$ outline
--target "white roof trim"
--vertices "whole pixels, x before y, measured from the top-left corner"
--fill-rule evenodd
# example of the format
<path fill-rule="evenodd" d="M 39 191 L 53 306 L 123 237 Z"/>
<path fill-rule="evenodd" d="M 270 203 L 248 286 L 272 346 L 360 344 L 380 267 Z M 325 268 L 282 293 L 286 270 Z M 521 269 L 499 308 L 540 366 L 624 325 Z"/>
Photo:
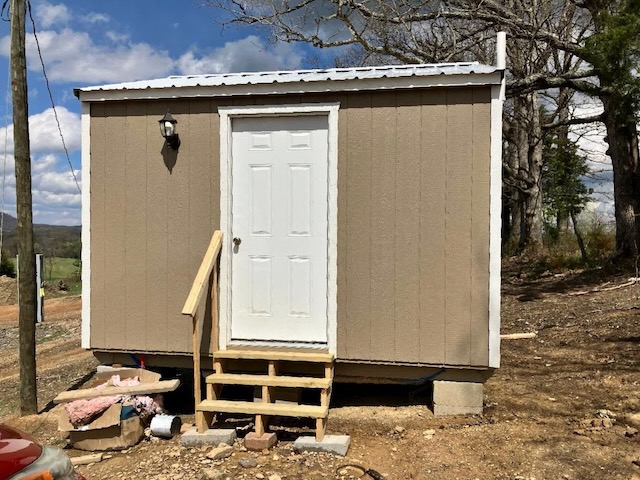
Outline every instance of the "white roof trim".
<path fill-rule="evenodd" d="M 162 79 L 115 84 L 82 88 L 75 91 L 76 95 L 83 101 L 103 101 L 108 100 L 182 98 L 186 97 L 241 96 L 251 95 L 317 93 L 327 92 L 451 86 L 474 86 L 500 84 L 504 70 L 470 61 L 470 63 L 410 65 L 340 69 L 244 73 L 170 77 Z"/>

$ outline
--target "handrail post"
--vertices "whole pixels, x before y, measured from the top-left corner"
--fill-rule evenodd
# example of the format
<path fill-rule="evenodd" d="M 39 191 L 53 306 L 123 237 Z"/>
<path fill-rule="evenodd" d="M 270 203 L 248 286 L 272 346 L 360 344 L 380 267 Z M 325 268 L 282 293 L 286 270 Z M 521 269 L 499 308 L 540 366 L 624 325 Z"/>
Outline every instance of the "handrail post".
<path fill-rule="evenodd" d="M 194 395 L 196 422 L 197 431 L 201 433 L 206 430 L 211 419 L 205 412 L 198 411 L 198 406 L 202 397 L 201 372 L 201 354 L 200 347 L 202 339 L 202 322 L 206 306 L 203 302 L 207 290 L 211 284 L 210 296 L 211 300 L 211 347 L 214 353 L 218 342 L 218 304 L 217 281 L 218 277 L 217 266 L 222 244 L 222 232 L 215 230 L 210 243 L 201 263 L 182 311 L 183 315 L 190 316 L 192 321 L 192 344 L 194 368 Z"/>

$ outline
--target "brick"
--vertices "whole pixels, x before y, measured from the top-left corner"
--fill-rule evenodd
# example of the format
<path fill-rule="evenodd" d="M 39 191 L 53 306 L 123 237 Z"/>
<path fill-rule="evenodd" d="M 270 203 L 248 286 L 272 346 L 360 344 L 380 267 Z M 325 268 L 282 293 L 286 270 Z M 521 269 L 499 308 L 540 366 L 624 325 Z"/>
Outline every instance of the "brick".
<path fill-rule="evenodd" d="M 265 432 L 262 436 L 258 436 L 255 432 L 250 432 L 245 436 L 244 441 L 244 445 L 248 450 L 257 451 L 261 451 L 273 447 L 277 442 L 277 437 L 275 433 L 269 432 Z"/>

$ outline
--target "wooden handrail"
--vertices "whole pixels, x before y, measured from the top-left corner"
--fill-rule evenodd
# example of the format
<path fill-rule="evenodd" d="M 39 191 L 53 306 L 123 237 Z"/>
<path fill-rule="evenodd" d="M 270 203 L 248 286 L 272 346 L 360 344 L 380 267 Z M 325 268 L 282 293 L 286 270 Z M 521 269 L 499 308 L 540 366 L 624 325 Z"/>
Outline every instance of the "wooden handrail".
<path fill-rule="evenodd" d="M 182 314 L 192 317 L 192 330 L 194 373 L 194 397 L 196 409 L 201 399 L 201 386 L 200 349 L 202 328 L 207 303 L 202 301 L 209 290 L 210 279 L 213 279 L 211 287 L 211 341 L 212 351 L 217 348 L 218 339 L 217 335 L 218 321 L 218 273 L 216 267 L 217 260 L 222 246 L 223 233 L 217 230 L 213 234 L 211 241 L 199 268 L 186 301 L 182 310 Z M 207 428 L 205 418 L 196 410 L 196 423 L 200 432 Z"/>
<path fill-rule="evenodd" d="M 194 317 L 196 313 L 204 294 L 207 290 L 211 273 L 215 264 L 222 245 L 222 239 L 223 235 L 221 231 L 216 230 L 213 235 L 211 241 L 192 285 L 192 287 L 182 310 L 182 314 Z"/>

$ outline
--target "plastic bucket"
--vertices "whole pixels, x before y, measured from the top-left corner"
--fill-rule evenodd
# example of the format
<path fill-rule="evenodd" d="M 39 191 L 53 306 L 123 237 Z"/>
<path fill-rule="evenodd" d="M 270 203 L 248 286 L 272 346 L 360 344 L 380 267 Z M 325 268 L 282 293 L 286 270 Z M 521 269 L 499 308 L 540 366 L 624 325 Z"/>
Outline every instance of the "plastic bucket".
<path fill-rule="evenodd" d="M 155 415 L 151 421 L 150 427 L 152 435 L 160 437 L 170 438 L 179 433 L 181 426 L 181 420 L 179 416 L 165 415 Z"/>

